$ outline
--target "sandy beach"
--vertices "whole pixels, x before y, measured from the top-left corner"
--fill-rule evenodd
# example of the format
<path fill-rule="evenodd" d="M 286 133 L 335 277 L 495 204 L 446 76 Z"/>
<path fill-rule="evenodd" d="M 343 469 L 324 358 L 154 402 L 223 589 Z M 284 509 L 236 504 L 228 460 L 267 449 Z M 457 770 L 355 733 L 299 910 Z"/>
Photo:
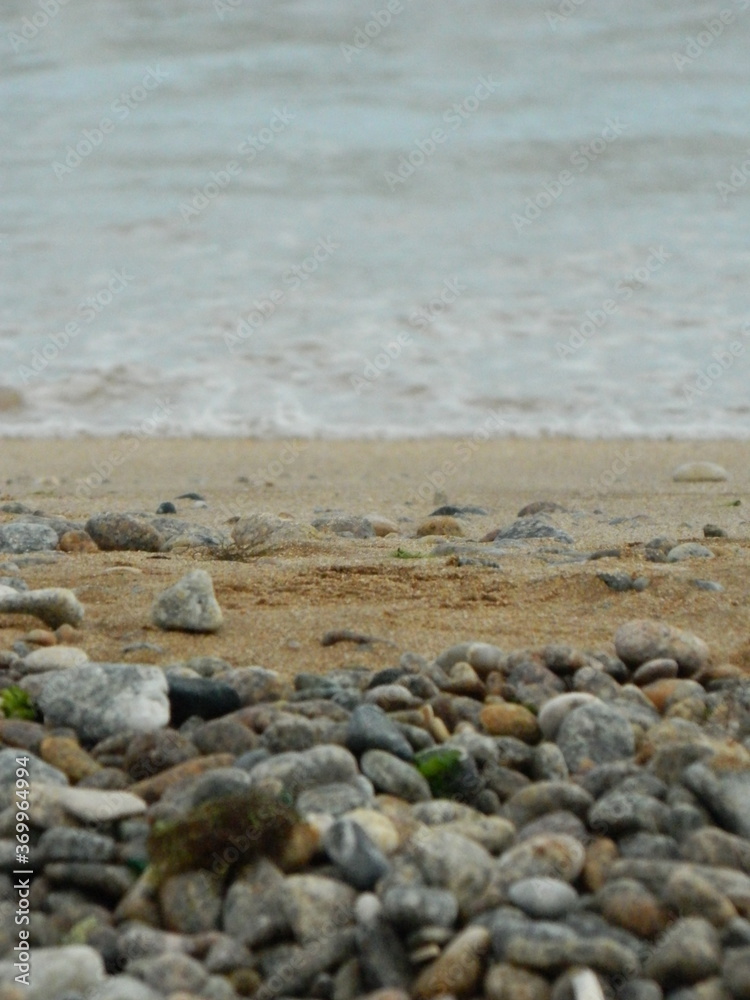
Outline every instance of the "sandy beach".
<path fill-rule="evenodd" d="M 371 669 L 392 665 L 406 649 L 430 656 L 460 640 L 485 640 L 508 650 L 556 641 L 611 652 L 616 626 L 631 618 L 657 618 L 694 631 L 708 642 L 714 657 L 750 667 L 750 467 L 746 442 L 523 440 L 483 440 L 478 436 L 469 439 L 368 442 L 145 439 L 5 440 L 2 445 L 2 501 L 21 501 L 36 511 L 83 521 L 99 511 L 154 511 L 162 501 L 174 500 L 179 518 L 230 531 L 229 518 L 264 511 L 309 522 L 322 510 L 333 509 L 355 515 L 377 515 L 396 524 L 398 533 L 364 540 L 327 535 L 313 550 L 239 560 L 219 559 L 205 550 L 153 554 L 127 551 L 60 555 L 52 561 L 24 567 L 22 575 L 31 588 L 62 586 L 74 589 L 87 613 L 75 641 L 94 659 L 168 664 L 197 655 L 223 656 L 235 666 L 261 665 L 289 675 L 361 663 Z M 550 522 L 573 536 L 572 546 L 540 538 L 508 551 L 483 543 L 490 565 L 462 565 L 457 554 L 432 555 L 439 538 L 415 538 L 417 527 L 440 504 L 481 506 L 487 513 L 458 518 L 464 537 L 449 541 L 474 547 L 487 532 L 510 524 L 524 504 L 542 500 L 558 502 L 566 510 L 549 515 Z M 150 623 L 150 610 L 155 596 L 196 566 L 209 570 L 226 623 L 216 635 L 163 632 Z M 659 536 L 707 543 L 716 557 L 669 564 L 646 561 L 644 543 Z M 723 482 L 673 482 L 672 471 L 683 462 L 701 460 L 719 463 L 729 475 Z M 622 571 L 649 579 L 647 590 L 619 593 L 608 588 L 596 574 Z M 31 617 L 0 615 L 4 649 L 37 624 Z M 345 628 L 374 637 L 373 643 L 321 645 L 323 634 Z M 621 555 L 571 563 L 569 554 L 617 547 Z M 703 526 L 710 522 L 724 529 L 729 537 L 704 540 Z M 697 588 L 694 579 L 710 579 L 725 588 L 715 593 Z M 177 496 L 190 491 L 204 496 L 207 507 Z M 124 651 L 143 642 L 157 647 Z M 1 524 L 16 516 L 2 513 Z"/>

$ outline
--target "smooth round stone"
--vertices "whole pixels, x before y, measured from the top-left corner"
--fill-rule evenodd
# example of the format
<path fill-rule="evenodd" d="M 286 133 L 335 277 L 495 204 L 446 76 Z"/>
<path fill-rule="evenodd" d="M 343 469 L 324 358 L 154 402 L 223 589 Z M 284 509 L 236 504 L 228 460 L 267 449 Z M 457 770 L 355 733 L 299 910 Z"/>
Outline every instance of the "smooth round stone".
<path fill-rule="evenodd" d="M 293 790 L 297 793 L 317 786 L 340 782 L 349 783 L 359 776 L 359 770 L 356 758 L 344 747 L 326 744 L 314 747 L 304 752 L 286 752 L 261 761 L 252 768 L 250 775 L 253 786 L 269 781 L 278 781 L 285 787 Z"/>
<path fill-rule="evenodd" d="M 362 756 L 360 764 L 362 773 L 371 780 L 378 791 L 393 795 L 408 802 L 417 802 L 432 798 L 428 782 L 415 768 L 389 753 L 377 749 L 368 751 Z"/>
<path fill-rule="evenodd" d="M 636 619 L 621 625 L 615 633 L 615 649 L 618 657 L 631 667 L 637 667 L 653 659 L 666 657 L 676 660 L 683 674 L 689 676 L 698 672 L 709 662 L 709 651 L 705 642 L 692 634 L 659 621 L 646 619 Z"/>
<path fill-rule="evenodd" d="M 537 919 L 558 919 L 574 908 L 578 900 L 578 894 L 567 882 L 551 877 L 534 877 L 519 880 L 508 888 L 508 899 L 516 906 L 530 916 Z"/>
<path fill-rule="evenodd" d="M 0 552 L 9 552 L 17 554 L 36 551 L 52 550 L 58 548 L 58 533 L 50 526 L 46 524 L 18 521 L 0 525 Z"/>
<path fill-rule="evenodd" d="M 565 759 L 557 744 L 550 742 L 543 742 L 536 747 L 531 770 L 531 777 L 535 780 L 558 780 L 565 781 L 570 777 Z"/>
<path fill-rule="evenodd" d="M 530 923 L 509 937 L 505 945 L 505 958 L 512 963 L 532 969 L 552 972 L 567 965 L 572 951 L 580 941 L 578 934 L 569 927 L 556 923 L 541 921 L 534 923 Z"/>
<path fill-rule="evenodd" d="M 354 920 L 354 907 L 357 897 L 355 889 L 334 879 L 312 874 L 290 875 L 284 880 L 282 905 L 295 937 L 300 943 L 305 944 L 323 939 Z"/>
<path fill-rule="evenodd" d="M 209 978 L 209 974 L 199 961 L 183 953 L 166 951 L 155 956 L 132 959 L 128 962 L 127 969 L 129 973 L 144 981 L 161 995 L 165 996 L 182 991 L 188 993 L 201 994 Z"/>
<path fill-rule="evenodd" d="M 667 828 L 670 815 L 669 807 L 651 796 L 635 793 L 622 792 L 615 790 L 601 797 L 590 810 L 588 820 L 590 828 L 598 834 L 615 838 L 624 834 L 640 830 L 657 834 Z"/>
<path fill-rule="evenodd" d="M 680 465 L 673 472 L 673 482 L 716 482 L 728 480 L 728 473 L 721 465 L 707 461 L 691 461 Z"/>
<path fill-rule="evenodd" d="M 59 806 L 76 818 L 84 822 L 108 822 L 140 814 L 146 810 L 146 802 L 139 796 L 129 792 L 104 790 L 89 788 L 61 786 L 45 783 L 32 785 L 32 795 L 35 806 Z"/>
<path fill-rule="evenodd" d="M 51 862 L 66 861 L 110 862 L 116 855 L 116 843 L 112 838 L 89 830 L 66 827 L 55 827 L 47 830 L 41 836 L 37 845 L 35 854 L 44 859 L 45 864 Z"/>
<path fill-rule="evenodd" d="M 223 902 L 221 880 L 210 872 L 203 870 L 185 872 L 167 877 L 159 888 L 159 902 L 164 925 L 168 930 L 183 934 L 197 934 L 212 931 L 218 928 Z"/>
<path fill-rule="evenodd" d="M 586 856 L 584 847 L 578 840 L 563 834 L 557 835 L 538 835 L 523 841 L 506 851 L 496 863 L 496 869 L 505 884 L 527 877 L 554 877 L 572 883 L 582 871 Z"/>
<path fill-rule="evenodd" d="M 271 723 L 264 731 L 260 739 L 260 745 L 275 754 L 291 751 L 305 751 L 316 744 L 316 727 L 312 721 L 302 716 L 284 714 Z"/>
<path fill-rule="evenodd" d="M 649 890 L 635 879 L 611 879 L 596 893 L 596 902 L 603 917 L 610 923 L 642 938 L 652 940 L 656 938 L 670 925 L 670 913 Z"/>
<path fill-rule="evenodd" d="M 71 646 L 52 646 L 37 649 L 25 656 L 17 668 L 23 673 L 32 673 L 50 670 L 58 670 L 76 666 L 88 661 L 89 657 L 84 650 Z"/>
<path fill-rule="evenodd" d="M 455 895 L 462 913 L 468 912 L 495 876 L 496 860 L 485 849 L 475 842 L 448 829 L 434 829 L 426 828 L 416 832 L 411 838 L 405 852 L 408 859 L 414 862 L 428 885 L 449 890 Z"/>
<path fill-rule="evenodd" d="M 519 790 L 505 803 L 503 814 L 519 828 L 532 821 L 549 813 L 563 811 L 570 812 L 581 818 L 585 817 L 594 803 L 594 798 L 588 791 L 576 784 L 564 781 L 539 781 Z"/>
<path fill-rule="evenodd" d="M 653 682 L 658 680 L 669 679 L 677 677 L 679 670 L 679 666 L 676 660 L 670 658 L 660 657 L 646 662 L 636 669 L 633 675 L 633 683 L 642 687 Z"/>
<path fill-rule="evenodd" d="M 195 746 L 202 754 L 231 753 L 239 757 L 257 747 L 258 739 L 255 733 L 246 726 L 230 718 L 217 718 L 207 722 L 191 733 L 191 740 Z"/>
<path fill-rule="evenodd" d="M 347 882 L 359 891 L 366 891 L 373 888 L 376 882 L 389 871 L 389 863 L 379 848 L 375 845 L 361 826 L 347 819 L 338 819 L 328 830 L 323 839 L 323 847 L 331 860 Z"/>
<path fill-rule="evenodd" d="M 711 826 L 704 826 L 691 832 L 682 845 L 682 854 L 685 859 L 697 864 L 716 866 L 729 866 L 750 875 L 750 842 L 746 839 Z"/>
<path fill-rule="evenodd" d="M 102 956 L 93 948 L 85 945 L 69 945 L 56 947 L 32 947 L 30 951 L 31 969 L 27 986 L 23 985 L 23 1000 L 48 1000 L 67 994 L 87 996 L 97 994 L 106 977 Z M 13 967 L 14 958 L 9 955 L 4 961 L 0 961 L 0 982 L 9 984 L 14 982 L 19 970 Z"/>
<path fill-rule="evenodd" d="M 663 893 L 663 903 L 682 916 L 699 916 L 704 918 L 716 927 L 720 929 L 738 916 L 737 910 L 724 893 L 715 888 L 709 880 L 700 874 L 691 865 L 680 865 L 670 876 Z"/>
<path fill-rule="evenodd" d="M 369 783 L 364 780 L 350 783 L 339 782 L 328 785 L 320 785 L 302 792 L 297 799 L 296 806 L 299 812 L 304 815 L 310 813 L 321 813 L 336 817 L 340 817 L 353 810 L 370 805 L 373 798 L 372 789 L 366 787 Z"/>
<path fill-rule="evenodd" d="M 567 714 L 560 727 L 556 741 L 562 752 L 571 773 L 592 768 L 595 764 L 633 757 L 635 750 L 635 737 L 630 721 L 610 705 L 605 703 L 594 703 L 577 708 Z"/>
<path fill-rule="evenodd" d="M 48 588 L 37 590 L 18 591 L 13 588 L 0 587 L 0 613 L 30 614 L 38 618 L 51 628 L 55 629 L 66 624 L 77 627 L 84 619 L 84 608 L 71 589 L 63 588 Z"/>
<path fill-rule="evenodd" d="M 385 711 L 398 711 L 421 706 L 422 700 L 411 693 L 409 689 L 400 684 L 393 683 L 378 686 L 366 692 L 364 697 L 366 704 L 378 706 Z"/>
<path fill-rule="evenodd" d="M 687 767 L 683 773 L 683 782 L 720 822 L 722 827 L 730 832 L 746 838 L 750 838 L 750 770 L 724 771 L 714 770 L 709 765 L 698 762 Z"/>
<path fill-rule="evenodd" d="M 154 552 L 160 551 L 163 541 L 161 534 L 146 521 L 126 513 L 102 513 L 92 516 L 86 523 L 85 530 L 99 548 L 105 551 L 122 550 L 136 550 Z"/>
<path fill-rule="evenodd" d="M 397 926 L 409 930 L 426 926 L 435 926 L 447 928 L 453 927 L 458 916 L 458 903 L 455 896 L 448 890 L 415 885 L 405 886 L 397 885 L 387 890 L 382 899 L 384 917 Z"/>
<path fill-rule="evenodd" d="M 25 765 L 27 771 L 32 782 L 48 785 L 62 785 L 67 786 L 69 782 L 67 776 L 59 769 L 52 766 L 33 754 L 26 752 L 24 754 L 28 759 Z M 17 760 L 21 753 L 20 749 L 12 748 L 2 748 L 0 752 L 0 788 L 10 787 L 14 786 L 16 778 Z"/>
<path fill-rule="evenodd" d="M 723 972 L 723 981 L 731 996 L 737 1000 L 750 1000 L 750 946 L 728 950 L 726 954 Z"/>
<path fill-rule="evenodd" d="M 132 976 L 122 973 L 110 978 L 101 986 L 97 990 L 95 994 L 96 1000 L 162 1000 L 161 996 L 140 980 Z"/>
<path fill-rule="evenodd" d="M 234 688 L 224 682 L 206 678 L 186 677 L 170 674 L 168 678 L 168 692 L 171 714 L 171 725 L 177 727 L 193 715 L 203 719 L 213 719 L 237 710 L 241 707 L 240 699 Z"/>
<path fill-rule="evenodd" d="M 485 704 L 480 713 L 480 720 L 486 732 L 493 736 L 512 736 L 530 744 L 538 742 L 540 735 L 540 728 L 536 716 L 523 705 L 509 703 Z"/>
<path fill-rule="evenodd" d="M 465 658 L 480 677 L 485 678 L 491 671 L 501 670 L 504 660 L 504 654 L 499 647 L 486 643 L 477 642 L 469 644 Z"/>
<path fill-rule="evenodd" d="M 550 699 L 541 707 L 537 719 L 539 727 L 545 740 L 554 741 L 558 731 L 566 715 L 571 711 L 585 704 L 589 704 L 597 701 L 595 696 L 586 692 L 571 692 L 558 695 Z"/>
<path fill-rule="evenodd" d="M 416 530 L 416 537 L 442 536 L 449 537 L 461 537 L 465 534 L 460 523 L 456 518 L 449 515 L 440 516 L 430 517 L 421 522 Z"/>
<path fill-rule="evenodd" d="M 409 742 L 393 720 L 378 706 L 366 703 L 354 709 L 349 720 L 346 737 L 346 746 L 355 755 L 360 756 L 368 750 L 377 749 L 386 751 L 406 761 L 411 761 L 415 754 Z"/>
<path fill-rule="evenodd" d="M 346 814 L 346 818 L 359 825 L 384 854 L 392 854 L 399 846 L 402 839 L 396 826 L 391 820 L 381 812 L 368 808 L 357 808 Z"/>
<path fill-rule="evenodd" d="M 679 919 L 668 929 L 646 961 L 644 967 L 645 974 L 654 979 L 665 989 L 694 984 L 721 973 L 722 949 L 716 929 L 705 919 L 693 917 Z"/>
<path fill-rule="evenodd" d="M 122 767 L 134 781 L 139 781 L 150 777 L 198 756 L 197 749 L 190 739 L 172 729 L 163 729 L 145 733 L 135 734 L 129 741 L 122 759 Z"/>
<path fill-rule="evenodd" d="M 676 546 L 669 551 L 667 555 L 667 562 L 671 563 L 683 561 L 694 558 L 703 558 L 707 559 L 716 557 L 711 549 L 699 543 L 693 542 L 686 542 Z"/>
<path fill-rule="evenodd" d="M 458 662 L 448 669 L 448 681 L 442 685 L 442 690 L 448 693 L 473 697 L 481 699 L 485 697 L 486 690 L 476 671 L 468 663 Z"/>
<path fill-rule="evenodd" d="M 267 858 L 261 858 L 243 869 L 241 876 L 232 883 L 224 898 L 222 918 L 222 929 L 232 937 L 251 949 L 277 937 L 289 934 L 289 920 L 282 904 L 284 892 L 284 876 Z"/>

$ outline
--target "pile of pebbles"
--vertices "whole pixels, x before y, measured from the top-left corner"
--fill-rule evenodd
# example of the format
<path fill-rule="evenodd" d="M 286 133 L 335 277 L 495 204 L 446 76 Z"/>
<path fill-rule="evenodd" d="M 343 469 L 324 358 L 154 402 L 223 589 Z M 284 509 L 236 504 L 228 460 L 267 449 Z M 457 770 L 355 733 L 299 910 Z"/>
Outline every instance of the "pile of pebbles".
<path fill-rule="evenodd" d="M 714 662 L 701 638 L 658 621 L 634 619 L 617 629 L 612 650 L 589 652 L 558 644 L 508 651 L 479 641 L 454 645 L 432 661 L 410 651 L 379 673 L 357 665 L 322 675 L 299 673 L 291 683 L 272 670 L 202 656 L 170 667 L 91 661 L 72 645 L 0 654 L 4 683 L 20 684 L 34 697 L 44 720 L 0 719 L 0 1000 L 234 1000 L 238 997 L 401 1000 L 449 997 L 497 1000 L 713 1000 L 750 998 L 750 686 L 740 666 Z M 13 983 L 17 911 L 14 782 L 21 754 L 30 774 L 32 980 L 30 988 Z"/>

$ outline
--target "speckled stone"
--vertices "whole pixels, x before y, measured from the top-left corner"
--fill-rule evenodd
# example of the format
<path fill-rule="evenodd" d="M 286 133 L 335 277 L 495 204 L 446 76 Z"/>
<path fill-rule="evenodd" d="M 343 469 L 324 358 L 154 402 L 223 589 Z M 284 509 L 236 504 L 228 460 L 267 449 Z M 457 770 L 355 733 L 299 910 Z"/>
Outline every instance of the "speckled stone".
<path fill-rule="evenodd" d="M 120 550 L 136 550 L 152 552 L 160 551 L 163 541 L 162 535 L 146 521 L 126 513 L 101 513 L 93 516 L 86 523 L 85 530 L 99 548 L 105 551 Z"/>
<path fill-rule="evenodd" d="M 691 985 L 718 974 L 721 970 L 722 952 L 717 930 L 706 920 L 697 917 L 679 918 L 659 940 L 654 950 L 645 962 L 644 971 L 665 989 L 671 989 L 678 986 Z"/>
<path fill-rule="evenodd" d="M 635 739 L 632 724 L 618 711 L 607 703 L 594 703 L 576 708 L 567 714 L 560 727 L 556 741 L 564 756 L 571 773 L 589 769 L 596 764 L 633 757 L 635 750 Z"/>
<path fill-rule="evenodd" d="M 480 720 L 486 732 L 493 736 L 512 736 L 530 744 L 538 743 L 541 734 L 536 716 L 523 705 L 509 703 L 485 704 L 480 714 Z"/>
<path fill-rule="evenodd" d="M 414 767 L 391 754 L 380 750 L 368 750 L 362 757 L 360 763 L 363 774 L 372 781 L 377 790 L 396 796 L 410 802 L 424 801 L 432 798 L 428 782 Z"/>
<path fill-rule="evenodd" d="M 412 987 L 412 994 L 415 1000 L 427 1000 L 448 994 L 458 997 L 473 996 L 484 972 L 484 961 L 490 945 L 490 935 L 486 928 L 479 926 L 470 926 L 455 937 L 438 959 L 421 972 Z"/>

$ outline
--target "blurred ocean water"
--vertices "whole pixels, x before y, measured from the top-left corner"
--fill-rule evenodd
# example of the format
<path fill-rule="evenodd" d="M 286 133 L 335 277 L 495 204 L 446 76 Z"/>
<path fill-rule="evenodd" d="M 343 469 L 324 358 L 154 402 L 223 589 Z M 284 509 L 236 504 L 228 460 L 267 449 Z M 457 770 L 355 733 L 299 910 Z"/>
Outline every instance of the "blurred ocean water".
<path fill-rule="evenodd" d="M 6 0 L 0 11 L 0 385 L 21 395 L 0 392 L 0 428 L 5 435 L 98 434 L 132 430 L 160 407 L 160 433 L 389 437 L 490 432 L 521 435 L 750 437 L 750 182 L 750 0 L 549 0 L 167 0 Z"/>

